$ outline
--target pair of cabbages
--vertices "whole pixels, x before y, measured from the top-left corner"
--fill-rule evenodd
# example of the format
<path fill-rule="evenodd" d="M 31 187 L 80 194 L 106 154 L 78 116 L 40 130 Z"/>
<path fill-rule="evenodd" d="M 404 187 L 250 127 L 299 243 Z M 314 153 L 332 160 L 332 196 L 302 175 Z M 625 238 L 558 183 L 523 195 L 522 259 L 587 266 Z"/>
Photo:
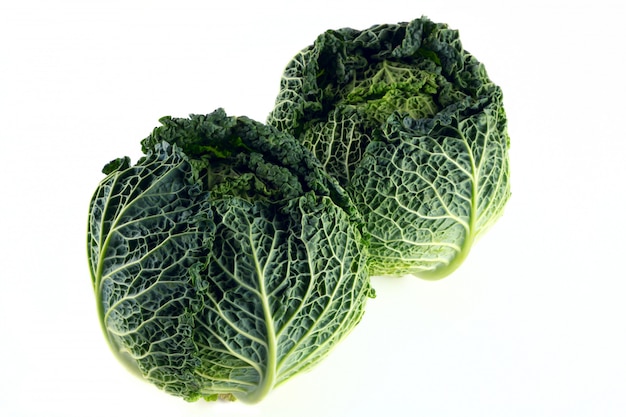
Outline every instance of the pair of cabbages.
<path fill-rule="evenodd" d="M 326 32 L 290 62 L 281 81 L 280 93 L 266 125 L 243 117 L 230 117 L 222 110 L 183 119 L 167 117 L 141 144 L 145 155 L 133 166 L 127 157 L 110 162 L 90 204 L 88 236 L 89 263 L 101 325 L 111 348 L 128 369 L 168 392 L 188 400 L 226 398 L 258 402 L 273 388 L 316 364 L 361 321 L 367 298 L 373 296 L 369 276 L 412 274 L 426 278 L 441 278 L 456 268 L 467 254 L 472 243 L 499 216 L 508 197 L 508 140 L 501 90 L 488 79 L 482 65 L 462 49 L 457 32 L 423 18 L 409 23 L 376 26 L 364 31 L 346 29 Z"/>

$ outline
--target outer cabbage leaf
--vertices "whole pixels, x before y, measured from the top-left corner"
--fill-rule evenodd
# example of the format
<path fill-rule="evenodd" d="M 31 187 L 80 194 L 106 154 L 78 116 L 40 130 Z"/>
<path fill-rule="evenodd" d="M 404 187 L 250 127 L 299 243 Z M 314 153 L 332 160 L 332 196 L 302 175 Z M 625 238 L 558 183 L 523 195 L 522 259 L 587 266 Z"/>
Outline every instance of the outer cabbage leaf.
<path fill-rule="evenodd" d="M 231 393 L 248 402 L 257 402 L 273 388 L 299 373 L 309 369 L 321 360 L 360 320 L 369 290 L 366 278 L 365 257 L 359 247 L 359 236 L 349 222 L 346 214 L 326 197 L 319 200 L 311 194 L 291 201 L 284 211 L 276 211 L 261 203 L 255 203 L 235 197 L 216 201 L 216 212 L 220 219 L 209 269 L 208 280 L 203 282 L 206 290 L 202 291 L 205 307 L 197 322 L 196 343 L 200 351 L 203 393 Z"/>
<path fill-rule="evenodd" d="M 285 70 L 274 109 L 268 117 L 268 123 L 294 135 L 317 155 L 327 172 L 336 177 L 355 202 L 365 221 L 365 230 L 370 237 L 370 271 L 376 275 L 397 275 L 412 274 L 428 279 L 442 278 L 456 269 L 466 257 L 475 239 L 486 231 L 500 216 L 510 193 L 508 155 L 509 139 L 501 89 L 489 79 L 483 65 L 463 49 L 457 31 L 421 18 L 408 23 L 375 26 L 363 31 L 348 28 L 324 33 L 292 59 Z"/>
<path fill-rule="evenodd" d="M 129 167 L 129 159 L 118 159 L 104 168 L 110 174 L 101 182 L 92 199 L 89 212 L 88 247 L 90 270 L 96 296 L 99 316 L 103 329 L 112 350 L 129 369 L 169 392 L 184 396 L 197 390 L 195 371 L 200 364 L 192 337 L 194 329 L 195 316 L 203 310 L 191 279 L 206 267 L 215 231 L 208 196 L 193 178 L 189 163 L 179 149 L 166 143 L 161 143 L 135 166 Z"/>
<path fill-rule="evenodd" d="M 104 330 L 113 348 L 130 368 L 168 392 L 190 400 L 226 397 L 256 403 L 279 384 L 317 364 L 361 319 L 366 299 L 372 295 L 366 267 L 366 254 L 355 209 L 344 190 L 323 170 L 316 158 L 292 137 L 246 118 L 232 118 L 220 110 L 208 115 L 193 115 L 188 119 L 162 118 L 162 125 L 142 142 L 146 156 L 133 168 L 125 158 L 108 165 L 107 171 L 112 171 L 95 193 L 90 212 L 90 262 Z M 178 202 L 189 224 L 168 214 L 176 210 L 165 202 Z M 188 242 L 174 239 L 174 230 L 182 229 L 191 232 Z M 145 225 L 140 232 L 120 233 L 121 225 Z M 143 166 L 151 166 L 158 161 L 165 161 L 157 176 Z M 153 229 L 154 217 L 163 219 L 159 234 Z M 137 252 L 134 256 L 125 256 L 128 247 Z M 164 150 L 174 150 L 171 157 L 165 157 Z M 113 264 L 110 269 L 93 266 Z M 193 198 L 184 198 L 187 190 Z M 181 164 L 171 164 L 172 157 Z"/>

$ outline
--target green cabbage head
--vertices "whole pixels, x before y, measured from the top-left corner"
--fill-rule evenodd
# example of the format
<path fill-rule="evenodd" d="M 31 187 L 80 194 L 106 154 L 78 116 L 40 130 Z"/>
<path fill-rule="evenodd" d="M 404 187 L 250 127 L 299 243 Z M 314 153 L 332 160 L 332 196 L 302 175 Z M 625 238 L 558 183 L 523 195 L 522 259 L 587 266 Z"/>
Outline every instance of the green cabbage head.
<path fill-rule="evenodd" d="M 229 117 L 220 109 L 212 114 L 180 119 L 167 117 L 142 144 L 145 155 L 133 166 L 127 157 L 110 162 L 104 169 L 106 176 L 94 192 L 89 209 L 88 242 L 89 265 L 102 328 L 114 353 L 132 371 L 167 392 L 189 400 L 227 398 L 253 403 L 262 399 L 271 389 L 320 362 L 361 320 L 366 299 L 372 295 L 366 268 L 366 253 L 355 208 L 344 190 L 326 173 L 312 153 L 290 135 L 243 117 Z"/>
<path fill-rule="evenodd" d="M 454 271 L 466 257 L 475 239 L 486 231 L 500 216 L 510 194 L 508 153 L 509 139 L 501 89 L 489 79 L 483 65 L 463 48 L 457 31 L 423 18 L 407 23 L 375 26 L 363 31 L 348 29 L 326 31 L 290 61 L 283 74 L 275 106 L 268 119 L 269 124 L 293 135 L 315 153 L 327 171 L 345 187 L 362 214 L 366 231 L 370 238 L 370 268 L 373 275 L 397 275 L 412 274 L 428 279 L 438 279 Z"/>

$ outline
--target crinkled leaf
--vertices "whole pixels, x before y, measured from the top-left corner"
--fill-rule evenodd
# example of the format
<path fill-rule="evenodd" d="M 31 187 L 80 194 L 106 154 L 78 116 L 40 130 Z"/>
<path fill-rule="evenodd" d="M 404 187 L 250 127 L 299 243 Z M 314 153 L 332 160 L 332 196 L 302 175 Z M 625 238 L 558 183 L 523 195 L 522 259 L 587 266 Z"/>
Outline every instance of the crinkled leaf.
<path fill-rule="evenodd" d="M 412 128 L 409 120 L 390 122 L 384 134 L 386 140 L 372 142 L 368 147 L 349 188 L 364 217 L 368 232 L 375 243 L 371 261 L 374 273 L 395 274 L 411 273 L 423 278 L 436 279 L 448 274 L 459 266 L 466 257 L 476 237 L 487 230 L 499 217 L 508 198 L 508 179 L 507 140 L 503 135 L 504 114 L 496 105 L 474 115 L 461 117 L 455 115 L 447 121 L 437 120 L 430 129 Z"/>
<path fill-rule="evenodd" d="M 196 292 L 192 284 L 192 276 L 201 272 L 207 263 L 215 228 L 211 218 L 210 203 L 206 195 L 192 178 L 190 167 L 183 154 L 165 142 L 157 145 L 141 162 L 131 168 L 120 164 L 121 170 L 111 172 L 100 184 L 91 202 L 89 216 L 88 244 L 91 273 L 102 327 L 113 351 L 129 368 L 172 394 L 187 396 L 199 390 L 194 370 L 198 367 L 197 349 L 191 339 L 194 329 L 194 317 L 199 311 Z"/>
<path fill-rule="evenodd" d="M 307 195 L 291 202 L 284 212 L 279 212 L 264 203 L 253 203 L 237 198 L 228 198 L 214 202 L 218 224 L 215 243 L 203 292 L 204 313 L 197 316 L 195 341 L 200 352 L 203 385 L 208 392 L 230 392 L 246 402 L 256 402 L 274 387 L 318 363 L 360 320 L 366 298 L 370 295 L 364 256 L 356 229 L 349 223 L 347 214 L 325 197 L 318 203 L 313 195 Z"/>

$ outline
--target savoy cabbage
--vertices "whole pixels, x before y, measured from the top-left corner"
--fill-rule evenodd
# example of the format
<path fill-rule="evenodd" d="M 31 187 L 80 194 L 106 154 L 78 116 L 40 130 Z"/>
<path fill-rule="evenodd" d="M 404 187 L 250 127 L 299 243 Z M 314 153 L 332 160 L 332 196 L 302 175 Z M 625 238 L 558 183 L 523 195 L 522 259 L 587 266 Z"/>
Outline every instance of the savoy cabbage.
<path fill-rule="evenodd" d="M 283 74 L 275 107 L 268 117 L 268 123 L 294 135 L 317 155 L 327 171 L 345 187 L 363 216 L 366 231 L 370 238 L 370 273 L 377 275 L 395 275 L 412 274 L 431 280 L 447 276 L 463 262 L 476 238 L 482 234 L 499 218 L 510 194 L 508 157 L 509 139 L 501 89 L 490 80 L 483 65 L 462 47 L 458 32 L 423 18 L 406 23 L 374 26 L 362 31 L 347 28 L 325 32 L 290 61 Z"/>
<path fill-rule="evenodd" d="M 198 399 L 235 398 L 245 402 L 257 402 L 276 386 L 317 364 L 361 319 L 366 299 L 372 296 L 366 266 L 366 253 L 357 212 L 343 189 L 322 168 L 317 158 L 291 136 L 244 117 L 228 117 L 222 109 L 208 115 L 193 115 L 189 118 L 163 118 L 159 127 L 141 143 L 145 155 L 134 166 L 124 157 L 107 164 L 104 178 L 92 197 L 89 213 L 88 242 L 89 265 L 102 328 L 113 351 L 129 369 L 166 391 L 191 401 Z"/>
<path fill-rule="evenodd" d="M 279 93 L 266 125 L 245 117 L 229 117 L 221 108 L 209 114 L 180 118 L 166 117 L 141 144 L 144 155 L 133 165 L 127 156 L 110 162 L 90 202 L 87 235 L 88 261 L 101 327 L 113 352 L 129 370 L 169 393 L 189 400 L 227 398 L 253 403 L 290 378 L 315 366 L 361 321 L 367 299 L 374 296 L 369 276 L 413 274 L 428 279 L 439 279 L 451 273 L 463 262 L 475 240 L 499 218 L 510 195 L 507 122 L 501 89 L 490 80 L 483 65 L 463 48 L 457 31 L 423 18 L 406 23 L 374 26 L 362 31 L 347 28 L 323 33 L 290 61 L 282 76 Z"/>

